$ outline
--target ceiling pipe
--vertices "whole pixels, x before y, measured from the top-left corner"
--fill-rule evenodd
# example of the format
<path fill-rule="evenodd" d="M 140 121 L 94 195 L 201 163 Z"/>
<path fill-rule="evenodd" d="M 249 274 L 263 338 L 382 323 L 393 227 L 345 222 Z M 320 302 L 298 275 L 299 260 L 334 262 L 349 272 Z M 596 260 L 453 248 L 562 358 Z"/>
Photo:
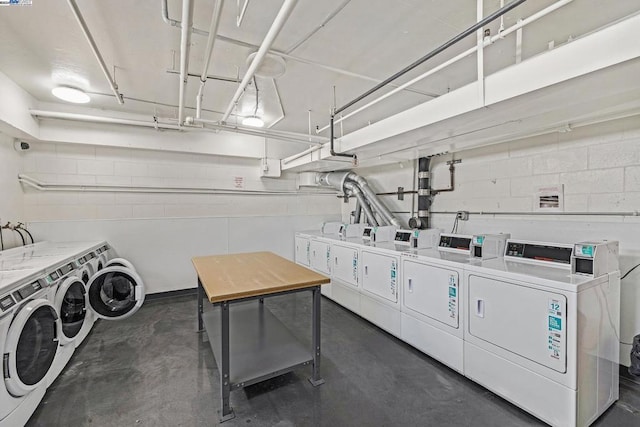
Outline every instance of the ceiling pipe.
<path fill-rule="evenodd" d="M 84 122 L 126 125 L 159 129 L 176 130 L 181 130 L 180 126 L 152 121 L 137 120 L 118 118 L 114 118 L 72 113 L 37 110 L 30 110 L 30 115 L 40 118 L 70 120 Z"/>
<path fill-rule="evenodd" d="M 264 58 L 268 52 L 275 39 L 283 27 L 296 4 L 298 0 L 284 0 L 282 5 L 263 41 L 256 55 L 251 63 L 234 95 L 222 117 L 221 122 L 225 122 L 228 118 L 242 95 L 245 89 L 254 76 L 255 72 L 261 64 Z"/>
<path fill-rule="evenodd" d="M 199 121 L 206 125 L 205 127 L 182 126 L 160 122 L 156 119 L 153 121 L 148 121 L 132 119 L 117 118 L 62 112 L 39 110 L 32 109 L 29 113 L 35 117 L 49 119 L 69 120 L 82 122 L 97 123 L 143 127 L 167 130 L 193 131 L 212 130 L 233 132 L 253 136 L 266 137 L 272 139 L 300 144 L 309 145 L 310 143 L 306 134 L 297 134 L 290 132 L 269 130 L 249 129 L 238 126 L 224 125 L 215 122 L 204 120 Z"/>
<path fill-rule="evenodd" d="M 456 62 L 474 53 L 478 50 L 478 45 L 474 46 L 405 83 L 397 86 L 392 90 L 355 110 L 334 120 L 335 125 L 367 109 L 389 97 L 430 76 Z M 507 29 L 491 37 L 483 43 L 486 46 L 492 44 L 498 40 L 503 38 L 514 32 L 535 21 L 574 1 L 575 0 L 560 0 L 544 9 L 515 24 Z M 329 124 L 316 130 L 316 133 L 320 133 L 332 126 Z"/>
<path fill-rule="evenodd" d="M 183 124 L 186 87 L 187 81 L 190 45 L 191 29 L 193 15 L 194 5 L 191 0 L 183 0 L 182 7 L 182 18 L 185 25 L 182 26 L 181 33 L 180 58 L 180 75 L 179 94 L 178 117 L 179 126 Z"/>
<path fill-rule="evenodd" d="M 505 14 L 527 0 L 513 0 L 512 2 L 494 12 L 476 23 L 425 55 L 407 66 L 364 93 L 338 108 L 334 111 L 334 115 L 338 114 L 342 112 L 395 80 L 409 72 L 418 66 L 454 45 L 484 26 L 489 23 Z"/>
<path fill-rule="evenodd" d="M 209 35 L 207 40 L 206 51 L 207 53 L 204 61 L 203 70 L 200 77 L 200 84 L 196 100 L 196 117 L 200 119 L 201 115 L 202 103 L 204 88 L 207 81 L 207 76 L 208 70 L 213 54 L 213 50 L 215 45 L 215 41 L 218 30 L 221 13 L 224 5 L 224 0 L 217 0 L 215 4 L 212 14 L 211 22 L 209 30 Z"/>
<path fill-rule="evenodd" d="M 383 80 L 352 72 L 295 56 L 276 50 L 269 50 L 269 53 L 280 56 L 285 59 L 291 60 L 331 71 L 336 73 L 377 83 Z M 162 10 L 162 19 L 167 24 L 178 28 L 182 28 L 181 21 L 169 18 L 167 0 L 161 0 Z M 259 46 L 229 37 L 218 34 L 216 38 L 221 41 L 256 50 Z M 414 89 L 406 89 L 404 90 L 425 96 L 434 97 L 438 97 L 439 94 L 427 93 Z M 193 27 L 191 30 L 193 34 L 208 37 L 210 32 Z M 393 88 L 397 85 L 390 84 Z"/>
<path fill-rule="evenodd" d="M 270 129 L 263 129 L 251 127 L 245 127 L 240 125 L 224 123 L 220 123 L 219 121 L 204 119 L 193 118 L 193 123 L 196 124 L 210 125 L 214 128 L 218 128 L 222 130 L 240 130 L 249 131 L 256 135 L 265 136 L 271 136 L 276 137 L 276 136 L 292 138 L 296 140 L 296 142 L 303 143 L 307 145 L 312 144 L 320 144 L 327 141 L 327 138 L 323 137 L 319 138 L 316 136 L 311 137 L 310 135 L 294 132 Z"/>
<path fill-rule="evenodd" d="M 108 82 L 109 85 L 117 100 L 120 105 L 124 104 L 123 95 L 119 92 L 117 84 L 108 69 L 106 64 L 88 27 L 81 13 L 75 0 L 68 0 L 68 3 L 85 37 L 88 42 L 93 53 L 96 58 L 103 73 Z"/>

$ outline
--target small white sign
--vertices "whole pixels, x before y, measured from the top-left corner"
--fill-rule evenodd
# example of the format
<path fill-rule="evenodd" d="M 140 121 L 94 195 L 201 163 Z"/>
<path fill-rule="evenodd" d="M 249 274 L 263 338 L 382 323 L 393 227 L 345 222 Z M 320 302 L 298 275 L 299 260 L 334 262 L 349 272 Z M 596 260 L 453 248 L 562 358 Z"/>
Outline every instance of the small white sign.
<path fill-rule="evenodd" d="M 243 189 L 244 187 L 244 177 L 234 177 L 233 180 L 234 188 Z"/>

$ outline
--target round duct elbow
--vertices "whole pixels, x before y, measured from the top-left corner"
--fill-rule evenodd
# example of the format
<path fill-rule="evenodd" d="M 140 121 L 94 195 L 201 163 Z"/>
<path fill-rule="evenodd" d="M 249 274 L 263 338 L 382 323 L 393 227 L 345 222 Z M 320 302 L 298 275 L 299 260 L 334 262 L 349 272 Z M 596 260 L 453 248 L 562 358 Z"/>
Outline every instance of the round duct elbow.
<path fill-rule="evenodd" d="M 316 182 L 318 185 L 332 187 L 339 191 L 344 191 L 344 184 L 346 179 L 350 172 L 327 172 L 325 173 L 318 173 L 316 176 Z"/>

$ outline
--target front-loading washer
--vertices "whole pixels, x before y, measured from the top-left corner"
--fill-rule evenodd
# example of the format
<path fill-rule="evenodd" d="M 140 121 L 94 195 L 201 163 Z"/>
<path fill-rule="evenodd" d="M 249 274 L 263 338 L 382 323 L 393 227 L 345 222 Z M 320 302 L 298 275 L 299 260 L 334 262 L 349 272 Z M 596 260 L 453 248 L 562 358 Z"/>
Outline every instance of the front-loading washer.
<path fill-rule="evenodd" d="M 464 373 L 468 377 L 549 424 L 556 426 L 588 426 L 618 399 L 619 359 L 620 275 L 617 262 L 618 242 L 591 242 L 572 245 L 552 243 L 508 240 L 504 259 L 494 259 L 465 267 L 465 292 Z"/>
<path fill-rule="evenodd" d="M 402 286 L 401 297 L 401 339 L 457 371 L 463 374 L 463 325 L 465 296 L 463 290 L 464 266 L 490 258 L 493 253 L 502 255 L 508 234 L 492 235 L 464 235 L 441 233 L 437 248 L 412 250 L 401 254 Z"/>
<path fill-rule="evenodd" d="M 20 272 L 0 273 L 0 352 L 3 356 L 3 381 L 0 385 L 0 426 L 23 426 L 33 413 L 46 392 L 47 384 L 46 378 L 52 367 L 59 348 L 57 336 L 59 320 L 56 310 L 46 296 L 48 290 L 46 284 L 39 278 L 36 270 L 24 270 Z M 21 275 L 21 280 L 15 281 L 15 274 Z"/>

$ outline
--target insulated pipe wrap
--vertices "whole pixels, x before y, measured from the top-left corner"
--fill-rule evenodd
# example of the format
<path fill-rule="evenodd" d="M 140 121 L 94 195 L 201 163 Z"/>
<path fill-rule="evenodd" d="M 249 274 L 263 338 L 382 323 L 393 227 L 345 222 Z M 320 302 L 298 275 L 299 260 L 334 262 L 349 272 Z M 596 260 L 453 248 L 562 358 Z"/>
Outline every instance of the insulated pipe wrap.
<path fill-rule="evenodd" d="M 420 228 L 429 228 L 429 212 L 431 204 L 430 192 L 431 188 L 430 183 L 430 158 L 426 157 L 420 157 L 418 163 L 418 215 Z"/>

